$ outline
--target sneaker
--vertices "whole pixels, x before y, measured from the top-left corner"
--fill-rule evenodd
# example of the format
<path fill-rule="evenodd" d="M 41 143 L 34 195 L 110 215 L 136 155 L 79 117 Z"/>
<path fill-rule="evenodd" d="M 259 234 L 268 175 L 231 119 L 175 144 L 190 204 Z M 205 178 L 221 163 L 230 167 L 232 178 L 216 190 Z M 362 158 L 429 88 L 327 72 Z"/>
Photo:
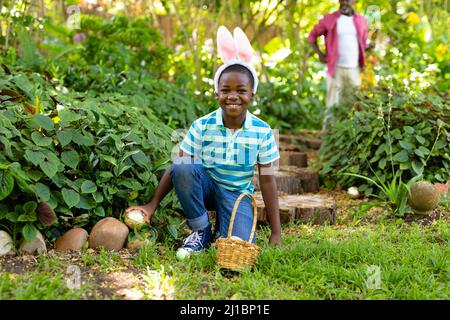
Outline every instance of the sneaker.
<path fill-rule="evenodd" d="M 180 261 L 188 257 L 193 253 L 198 253 L 208 248 L 211 242 L 213 237 L 210 226 L 206 227 L 208 228 L 191 233 L 184 241 L 182 246 L 177 250 L 176 256 Z"/>

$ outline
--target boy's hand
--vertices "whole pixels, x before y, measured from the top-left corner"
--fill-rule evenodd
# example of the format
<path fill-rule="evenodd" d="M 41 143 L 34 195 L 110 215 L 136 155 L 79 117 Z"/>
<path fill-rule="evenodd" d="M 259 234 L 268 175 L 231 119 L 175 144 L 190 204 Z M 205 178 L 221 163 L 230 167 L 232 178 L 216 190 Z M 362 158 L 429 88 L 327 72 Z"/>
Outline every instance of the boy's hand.
<path fill-rule="evenodd" d="M 269 239 L 269 245 L 272 246 L 280 245 L 281 243 L 281 235 L 274 234 L 272 233 Z"/>
<path fill-rule="evenodd" d="M 143 206 L 132 206 L 127 208 L 124 212 L 124 216 L 129 212 L 133 210 L 139 210 L 143 212 L 144 212 L 145 220 L 146 223 L 149 224 L 154 213 L 155 209 L 153 206 L 149 205 L 145 205 Z"/>

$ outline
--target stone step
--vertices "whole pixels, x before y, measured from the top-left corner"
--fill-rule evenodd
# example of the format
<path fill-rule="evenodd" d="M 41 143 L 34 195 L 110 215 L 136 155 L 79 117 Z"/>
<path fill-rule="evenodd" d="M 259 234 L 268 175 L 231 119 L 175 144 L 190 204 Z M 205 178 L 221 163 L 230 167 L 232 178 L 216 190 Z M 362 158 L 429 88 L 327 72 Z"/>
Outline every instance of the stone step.
<path fill-rule="evenodd" d="M 278 167 L 279 166 L 293 166 L 300 167 L 304 168 L 308 166 L 307 157 L 307 153 L 303 152 L 293 151 L 280 151 L 280 159 L 274 164 Z"/>
<path fill-rule="evenodd" d="M 315 192 L 319 191 L 319 176 L 318 172 L 308 168 L 300 168 L 293 166 L 282 166 L 275 172 L 275 176 L 277 185 L 277 190 L 289 194 L 301 194 L 311 192 Z M 260 190 L 259 181 L 259 177 L 256 171 L 253 179 L 253 183 L 255 187 L 255 190 Z"/>
<path fill-rule="evenodd" d="M 280 221 L 282 224 L 289 223 L 296 221 L 300 221 L 303 223 L 311 223 L 317 225 L 324 224 L 326 221 L 332 224 L 335 222 L 336 212 L 336 202 L 332 197 L 320 194 L 306 194 L 302 195 L 279 195 Z M 257 204 L 258 221 L 261 223 L 267 223 L 267 215 L 262 195 L 260 192 L 255 192 L 254 196 Z"/>
<path fill-rule="evenodd" d="M 312 137 L 312 138 L 296 135 L 294 135 L 280 134 L 278 138 L 279 140 L 280 145 L 288 145 L 293 144 L 304 145 L 308 147 L 309 148 L 316 150 L 320 149 L 321 143 L 322 145 L 322 141 L 320 138 L 316 138 Z"/>

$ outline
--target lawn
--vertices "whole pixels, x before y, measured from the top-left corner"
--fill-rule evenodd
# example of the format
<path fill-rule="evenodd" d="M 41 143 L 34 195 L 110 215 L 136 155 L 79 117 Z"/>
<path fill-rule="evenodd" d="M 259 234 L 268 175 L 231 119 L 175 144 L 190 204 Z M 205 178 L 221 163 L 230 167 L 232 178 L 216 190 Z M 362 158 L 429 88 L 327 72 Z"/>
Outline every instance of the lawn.
<path fill-rule="evenodd" d="M 441 210 L 441 214 L 433 219 L 394 219 L 384 216 L 379 209 L 375 216 L 363 215 L 354 210 L 351 218 L 339 219 L 335 225 L 316 226 L 297 224 L 283 225 L 283 245 L 275 248 L 267 247 L 269 229 L 263 226 L 259 229 L 258 243 L 263 249 L 252 271 L 247 270 L 239 274 L 222 271 L 215 264 L 215 247 L 186 261 L 181 262 L 176 259 L 175 254 L 178 243 L 156 243 L 142 248 L 136 254 L 124 249 L 118 253 L 88 249 L 80 253 L 60 254 L 52 250 L 40 257 L 22 256 L 12 258 L 0 257 L 0 299 L 193 299 L 197 300 L 256 299 L 294 300 L 313 299 L 450 299 L 450 227 L 448 214 Z M 344 210 L 339 210 L 342 218 Z"/>

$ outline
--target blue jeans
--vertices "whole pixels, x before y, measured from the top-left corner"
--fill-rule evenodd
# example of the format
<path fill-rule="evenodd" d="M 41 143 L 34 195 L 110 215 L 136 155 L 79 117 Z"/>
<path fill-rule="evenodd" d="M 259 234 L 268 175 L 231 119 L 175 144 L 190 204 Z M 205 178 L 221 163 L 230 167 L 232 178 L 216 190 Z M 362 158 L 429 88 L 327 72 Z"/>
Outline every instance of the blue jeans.
<path fill-rule="evenodd" d="M 226 189 L 213 179 L 202 165 L 194 163 L 192 157 L 181 157 L 174 161 L 171 170 L 171 175 L 174 188 L 181 204 L 189 227 L 194 231 L 202 230 L 210 226 L 208 211 L 216 211 L 216 217 L 215 232 L 219 231 L 221 237 L 227 237 L 232 210 L 240 192 Z M 248 242 L 249 240 L 253 222 L 253 209 L 251 199 L 247 196 L 242 198 L 237 210 L 232 231 L 232 236 L 236 236 Z M 256 236 L 256 232 L 251 240 L 254 244 Z"/>

